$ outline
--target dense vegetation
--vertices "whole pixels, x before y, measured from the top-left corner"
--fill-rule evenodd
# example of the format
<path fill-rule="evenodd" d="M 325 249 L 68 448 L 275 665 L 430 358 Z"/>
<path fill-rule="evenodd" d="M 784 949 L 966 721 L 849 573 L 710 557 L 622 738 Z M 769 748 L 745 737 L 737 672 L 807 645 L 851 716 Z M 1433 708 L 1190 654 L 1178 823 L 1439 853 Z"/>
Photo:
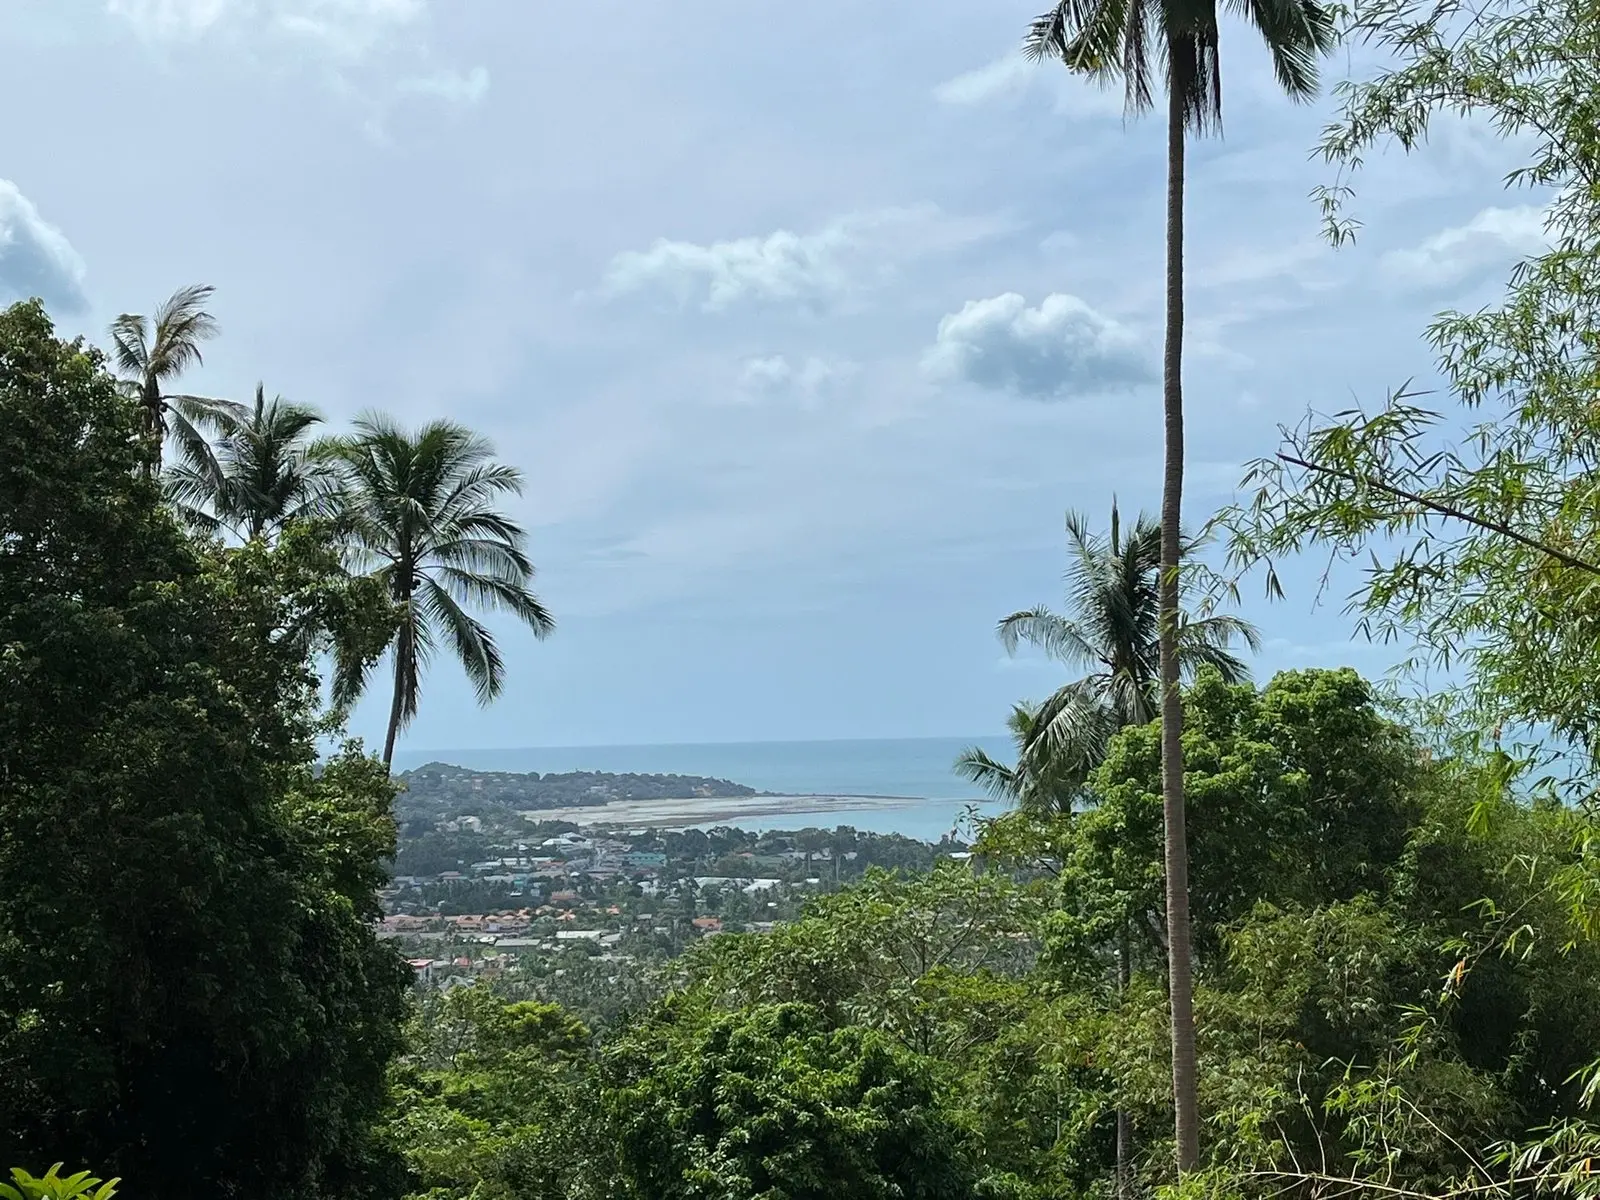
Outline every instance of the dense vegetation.
<path fill-rule="evenodd" d="M 0 1144 L 10 1200 L 106 1199 L 113 1185 L 49 1165 L 89 1166 L 133 1196 L 706 1200 L 1038 1200 L 1079 1195 L 1485 1197 L 1594 1195 L 1600 1150 L 1600 878 L 1596 471 L 1600 225 L 1600 23 L 1574 2 L 1363 0 L 1345 18 L 1390 57 L 1375 77 L 1349 85 L 1321 151 L 1349 170 L 1386 141 L 1416 146 L 1440 111 L 1485 117 L 1531 155 L 1518 179 L 1550 190 L 1551 250 L 1517 270 L 1503 305 L 1441 317 L 1429 334 L 1459 414 L 1397 393 L 1376 412 L 1311 417 L 1252 472 L 1252 495 L 1211 522 L 1231 569 L 1208 574 L 1203 540 L 1181 537 L 1181 258 L 1169 276 L 1168 465 L 1162 518 L 1096 534 L 1074 517 L 1067 612 L 1016 612 L 999 629 L 1084 674 L 1012 714 L 1014 762 L 967 754 L 960 767 L 1015 807 L 981 829 L 971 862 L 835 831 L 795 835 L 800 854 L 873 846 L 884 862 L 767 930 L 702 937 L 642 965 L 584 946 L 534 973 L 424 988 L 373 928 L 397 843 L 390 754 L 417 705 L 428 650 L 447 645 L 488 701 L 505 680 L 498 646 L 468 606 L 498 608 L 545 634 L 521 530 L 498 510 L 520 481 L 475 434 L 444 421 L 408 433 L 379 415 L 317 442 L 315 412 L 259 393 L 251 407 L 173 390 L 215 329 L 202 287 L 113 325 L 111 354 L 59 339 L 38 302 L 0 312 Z M 1351 601 L 1368 631 L 1408 640 L 1419 664 L 1450 667 L 1446 688 L 1379 690 L 1350 670 L 1288 670 L 1258 686 L 1246 677 L 1253 630 L 1221 610 L 1236 581 L 1306 548 L 1371 563 Z M 1180 245 L 1184 135 L 1216 118 L 1217 18 L 1211 3 L 1062 4 L 1036 26 L 1033 47 L 1080 71 L 1124 79 L 1135 110 L 1169 90 L 1170 244 Z M 1248 3 L 1288 91 L 1303 95 L 1330 30 L 1320 9 Z M 383 756 L 340 742 L 342 713 L 385 653 L 394 672 Z M 661 836 L 662 854 L 717 866 L 760 838 L 717 829 Z M 470 856 L 488 835 L 408 812 L 418 857 Z M 1347 176 L 1323 197 L 1334 236 L 1349 236 Z"/>

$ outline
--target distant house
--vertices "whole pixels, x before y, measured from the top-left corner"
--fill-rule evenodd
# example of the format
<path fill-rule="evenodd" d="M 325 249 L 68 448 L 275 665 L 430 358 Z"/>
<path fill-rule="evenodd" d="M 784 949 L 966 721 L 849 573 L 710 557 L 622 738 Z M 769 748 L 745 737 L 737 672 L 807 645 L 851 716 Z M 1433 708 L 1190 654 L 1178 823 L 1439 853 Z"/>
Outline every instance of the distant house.
<path fill-rule="evenodd" d="M 419 980 L 426 982 L 431 981 L 433 976 L 433 960 L 425 958 L 407 960 Z"/>
<path fill-rule="evenodd" d="M 624 865 L 632 867 L 664 867 L 668 861 L 665 853 L 631 851 L 622 855 L 621 859 Z"/>
<path fill-rule="evenodd" d="M 692 927 L 703 933 L 719 932 L 722 928 L 722 922 L 720 918 L 712 916 L 695 917 L 691 922 Z"/>
<path fill-rule="evenodd" d="M 773 890 L 780 886 L 781 880 L 773 878 L 757 878 L 751 880 L 743 886 L 743 891 L 748 894 L 753 894 Z"/>
<path fill-rule="evenodd" d="M 605 935 L 603 930 L 561 930 L 556 932 L 555 936 L 558 941 L 573 941 L 586 940 L 599 943 Z"/>
<path fill-rule="evenodd" d="M 571 906 L 577 904 L 582 900 L 578 893 L 569 890 L 553 892 L 549 898 L 551 903 L 558 906 Z"/>

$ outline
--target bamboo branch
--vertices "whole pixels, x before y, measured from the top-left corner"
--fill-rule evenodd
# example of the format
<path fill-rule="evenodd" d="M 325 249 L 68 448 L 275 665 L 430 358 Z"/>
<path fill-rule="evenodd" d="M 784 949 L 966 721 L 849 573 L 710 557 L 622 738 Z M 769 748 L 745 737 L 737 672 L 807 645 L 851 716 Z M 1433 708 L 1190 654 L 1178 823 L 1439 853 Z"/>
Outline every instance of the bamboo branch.
<path fill-rule="evenodd" d="M 1348 482 L 1369 487 L 1485 530 L 1497 533 L 1529 548 L 1554 558 L 1564 564 L 1591 574 L 1600 575 L 1600 565 L 1582 559 L 1523 534 L 1502 523 L 1474 516 L 1462 510 L 1385 483 L 1373 478 L 1314 463 L 1280 452 L 1277 457 L 1283 461 L 1309 470 L 1342 479 Z"/>

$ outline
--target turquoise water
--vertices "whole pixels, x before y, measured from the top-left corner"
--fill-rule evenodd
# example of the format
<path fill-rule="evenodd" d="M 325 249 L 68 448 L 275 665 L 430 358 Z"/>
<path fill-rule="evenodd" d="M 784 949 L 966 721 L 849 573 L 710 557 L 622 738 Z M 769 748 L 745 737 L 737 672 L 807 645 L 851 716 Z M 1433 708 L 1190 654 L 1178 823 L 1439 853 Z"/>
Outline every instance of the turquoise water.
<path fill-rule="evenodd" d="M 395 766 L 403 771 L 435 760 L 483 771 L 540 772 L 592 771 L 697 775 L 731 780 L 765 792 L 790 795 L 847 795 L 901 797 L 905 803 L 848 811 L 800 812 L 742 822 L 753 828 L 793 828 L 847 824 L 872 832 L 893 832 L 934 841 L 957 826 L 970 807 L 987 816 L 1002 810 L 953 772 L 952 763 L 963 749 L 976 744 L 1002 760 L 1010 759 L 1010 743 L 1003 737 L 824 741 L 458 750 L 398 750 Z"/>

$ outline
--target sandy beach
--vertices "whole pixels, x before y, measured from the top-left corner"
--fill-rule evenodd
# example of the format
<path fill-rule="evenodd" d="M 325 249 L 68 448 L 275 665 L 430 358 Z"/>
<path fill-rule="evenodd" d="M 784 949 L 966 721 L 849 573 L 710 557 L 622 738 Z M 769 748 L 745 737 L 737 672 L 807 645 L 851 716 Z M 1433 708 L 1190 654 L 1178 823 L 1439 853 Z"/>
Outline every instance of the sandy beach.
<path fill-rule="evenodd" d="M 912 807 L 925 802 L 911 797 L 813 796 L 766 795 L 749 797 L 694 797 L 613 802 L 608 804 L 524 811 L 523 816 L 533 820 L 563 820 L 589 825 L 625 826 L 631 828 L 680 828 L 711 824 L 741 824 L 754 819 L 805 813 L 814 825 L 818 816 L 874 810 L 892 810 Z"/>

